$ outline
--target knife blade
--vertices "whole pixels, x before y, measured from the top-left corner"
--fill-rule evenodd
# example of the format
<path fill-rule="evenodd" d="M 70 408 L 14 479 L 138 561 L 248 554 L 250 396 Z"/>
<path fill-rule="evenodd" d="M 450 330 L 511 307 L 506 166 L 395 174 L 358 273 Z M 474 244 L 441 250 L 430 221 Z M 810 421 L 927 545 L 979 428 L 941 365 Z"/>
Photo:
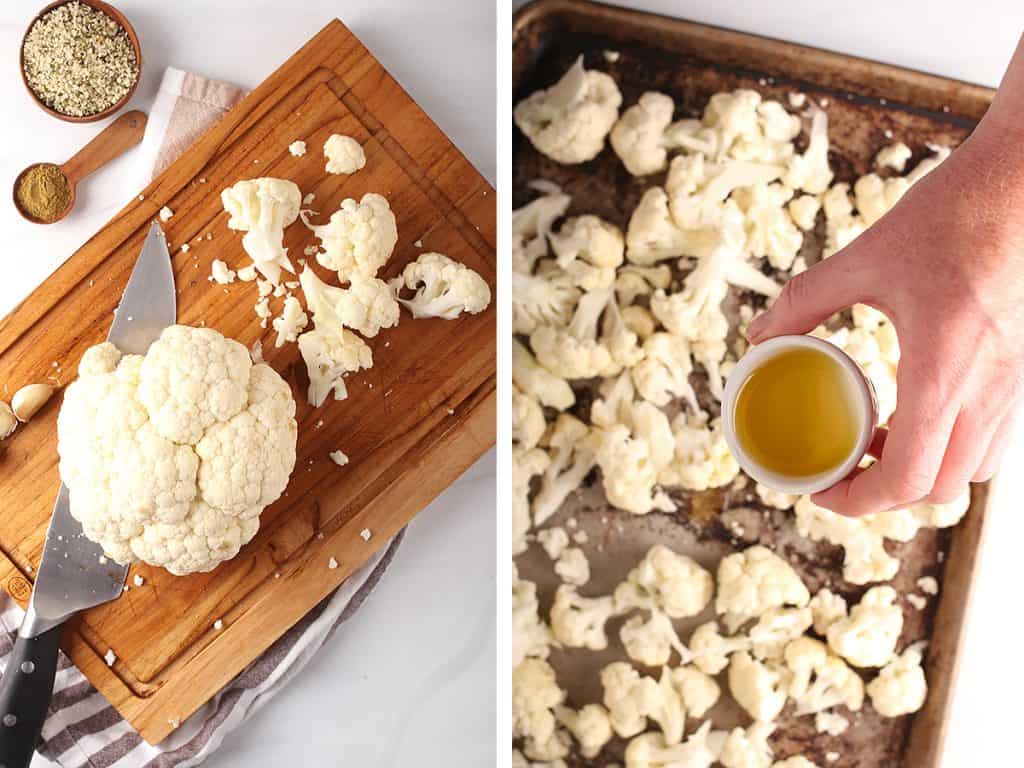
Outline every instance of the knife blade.
<path fill-rule="evenodd" d="M 0 764 L 6 768 L 26 768 L 31 761 L 52 692 L 61 625 L 77 613 L 121 596 L 129 567 L 104 558 L 102 548 L 84 536 L 80 525 L 70 514 L 70 491 L 62 482 L 58 491 L 28 609 L 25 615 L 0 685 Z M 144 354 L 164 329 L 176 322 L 176 297 L 172 264 L 163 231 L 153 222 L 123 294 L 107 339 L 125 353 Z"/>

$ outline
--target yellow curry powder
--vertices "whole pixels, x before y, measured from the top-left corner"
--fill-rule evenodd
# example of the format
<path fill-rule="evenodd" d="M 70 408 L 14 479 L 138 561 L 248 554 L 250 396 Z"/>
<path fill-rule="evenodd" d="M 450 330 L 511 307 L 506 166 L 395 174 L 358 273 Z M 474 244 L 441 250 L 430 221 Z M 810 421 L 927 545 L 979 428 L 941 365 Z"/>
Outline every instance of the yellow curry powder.
<path fill-rule="evenodd" d="M 22 209 L 31 217 L 46 222 L 54 221 L 64 212 L 70 203 L 71 189 L 67 179 L 59 167 L 52 164 L 41 164 L 33 167 L 21 178 L 16 191 L 16 198 Z"/>

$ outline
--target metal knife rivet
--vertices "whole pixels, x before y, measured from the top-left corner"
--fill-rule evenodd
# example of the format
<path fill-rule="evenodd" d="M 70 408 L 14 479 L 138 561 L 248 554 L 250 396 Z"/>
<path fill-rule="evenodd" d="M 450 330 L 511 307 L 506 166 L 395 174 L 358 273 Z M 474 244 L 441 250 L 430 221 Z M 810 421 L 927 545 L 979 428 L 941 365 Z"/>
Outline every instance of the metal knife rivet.
<path fill-rule="evenodd" d="M 12 727 L 16 725 L 18 721 L 17 717 L 10 713 L 3 716 L 2 721 L 4 726 L 8 727 Z"/>
<path fill-rule="evenodd" d="M 32 674 L 35 669 L 35 664 L 31 661 L 25 661 L 20 665 L 20 669 L 22 673 L 27 674 Z"/>

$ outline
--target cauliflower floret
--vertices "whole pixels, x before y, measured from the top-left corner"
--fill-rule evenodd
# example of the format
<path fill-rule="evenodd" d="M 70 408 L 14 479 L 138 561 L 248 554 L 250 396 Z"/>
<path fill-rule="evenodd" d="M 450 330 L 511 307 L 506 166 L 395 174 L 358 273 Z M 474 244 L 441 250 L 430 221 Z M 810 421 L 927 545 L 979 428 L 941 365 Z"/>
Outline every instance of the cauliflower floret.
<path fill-rule="evenodd" d="M 697 491 L 720 487 L 732 481 L 739 472 L 739 465 L 729 451 L 718 418 L 708 425 L 706 413 L 701 411 L 693 413 L 679 413 L 673 421 L 672 427 L 675 438 L 675 461 L 660 474 L 659 481 L 667 487 L 680 487 Z"/>
<path fill-rule="evenodd" d="M 322 251 L 317 253 L 317 261 L 326 268 L 337 271 L 341 282 L 347 282 L 356 277 L 373 278 L 390 257 L 398 238 L 396 221 L 386 198 L 377 193 L 366 193 L 358 202 L 350 197 L 343 200 L 338 210 L 331 215 L 328 224 L 310 225 L 305 211 L 300 213 L 303 223 L 320 239 Z"/>
<path fill-rule="evenodd" d="M 754 657 L 761 660 L 777 660 L 782 658 L 786 645 L 791 641 L 803 635 L 811 626 L 813 622 L 811 607 L 801 608 L 773 608 L 761 615 L 756 623 L 749 631 Z"/>
<path fill-rule="evenodd" d="M 296 220 L 301 202 L 301 194 L 297 185 L 290 181 L 272 178 L 258 178 L 240 181 L 221 192 L 221 199 L 225 210 L 230 216 L 227 225 L 229 229 L 245 232 L 242 241 L 243 248 L 253 261 L 253 266 L 273 284 L 278 286 L 282 269 L 294 273 L 294 269 L 282 244 L 284 229 Z"/>
<path fill-rule="evenodd" d="M 755 492 L 762 503 L 773 508 L 783 510 L 787 510 L 794 507 L 800 496 L 780 492 L 759 483 L 755 485 Z"/>
<path fill-rule="evenodd" d="M 542 325 L 563 327 L 569 323 L 580 295 L 579 291 L 568 274 L 556 271 L 533 275 L 512 271 L 512 301 L 513 333 L 528 335 Z"/>
<path fill-rule="evenodd" d="M 718 700 L 720 696 L 720 689 L 714 678 L 689 665 L 682 665 L 671 670 L 672 680 L 683 701 L 687 716 L 694 717 L 703 717 Z"/>
<path fill-rule="evenodd" d="M 811 108 L 812 120 L 807 148 L 803 155 L 792 155 L 783 182 L 792 189 L 800 189 L 815 195 L 824 193 L 833 179 L 833 174 L 828 163 L 828 119 L 826 113 L 812 104 Z"/>
<path fill-rule="evenodd" d="M 626 237 L 626 257 L 634 264 L 645 266 L 653 265 L 660 261 L 681 256 L 696 250 L 693 234 L 686 231 L 676 222 L 669 208 L 669 198 L 664 188 L 652 187 L 646 190 L 631 215 L 628 223 Z"/>
<path fill-rule="evenodd" d="M 624 252 L 624 241 L 622 232 L 618 228 L 594 215 L 584 215 L 567 219 L 558 232 L 550 235 L 549 239 L 556 258 L 557 265 L 572 274 L 572 265 L 577 264 L 584 264 L 597 269 L 613 269 L 623 264 Z"/>
<path fill-rule="evenodd" d="M 718 593 L 716 600 L 716 612 L 725 615 L 726 626 L 738 627 L 748 619 L 760 616 L 773 608 L 789 605 L 804 607 L 809 603 L 810 594 L 798 575 L 786 561 L 765 547 L 758 545 L 725 557 L 719 564 L 717 577 Z"/>
<path fill-rule="evenodd" d="M 306 365 L 310 380 L 308 402 L 315 407 L 320 407 L 333 389 L 335 400 L 345 400 L 348 394 L 344 379 L 346 374 L 369 368 L 373 366 L 372 351 L 361 339 L 349 330 L 338 327 L 317 327 L 313 330 L 302 334 L 298 339 L 299 350 Z"/>
<path fill-rule="evenodd" d="M 790 270 L 803 243 L 803 235 L 787 212 L 785 206 L 792 196 L 792 191 L 779 183 L 756 185 L 736 190 L 732 196 L 744 214 L 747 237 L 745 249 L 755 256 L 764 256 L 775 269 Z"/>
<path fill-rule="evenodd" d="M 712 155 L 716 148 L 717 136 L 713 130 L 703 127 L 697 120 L 683 120 L 672 124 L 674 104 L 669 96 L 656 92 L 646 92 L 640 96 L 637 104 L 626 110 L 612 128 L 610 141 L 614 150 L 630 173 L 635 176 L 647 175 L 663 171 L 666 166 L 668 151 L 675 148 L 683 148 Z"/>
<path fill-rule="evenodd" d="M 526 449 L 516 448 L 512 451 L 511 475 L 512 479 L 512 547 L 514 555 L 525 551 L 527 547 L 526 536 L 531 526 L 531 517 L 529 495 L 532 478 L 543 473 L 547 469 L 550 459 L 547 453 L 539 448 Z"/>
<path fill-rule="evenodd" d="M 579 744 L 581 754 L 587 758 L 594 758 L 612 737 L 613 733 L 607 710 L 599 704 L 589 704 L 576 711 L 564 706 L 556 706 L 555 713 L 558 722 L 570 732 Z"/>
<path fill-rule="evenodd" d="M 542 408 L 537 399 L 523 392 L 513 385 L 512 406 L 512 440 L 521 449 L 527 450 L 535 447 L 540 441 L 546 429 L 546 424 Z"/>
<path fill-rule="evenodd" d="M 514 338 L 512 344 L 512 376 L 514 384 L 525 393 L 537 399 L 542 405 L 563 411 L 575 404 L 575 396 L 572 389 L 564 379 L 555 375 L 538 363 L 536 359 L 526 346 Z"/>
<path fill-rule="evenodd" d="M 720 749 L 711 736 L 711 721 L 706 721 L 682 743 L 675 745 L 667 745 L 663 736 L 658 733 L 645 733 L 632 739 L 626 749 L 625 754 L 626 768 L 711 768 L 717 759 Z"/>
<path fill-rule="evenodd" d="M 899 201 L 909 187 L 907 180 L 898 176 L 884 180 L 875 174 L 871 173 L 857 179 L 853 188 L 857 209 L 866 226 L 871 226 Z"/>
<path fill-rule="evenodd" d="M 710 573 L 689 557 L 676 553 L 664 545 L 658 544 L 650 548 L 642 560 L 629 573 L 626 580 L 617 587 L 614 594 L 617 607 L 620 613 L 633 608 L 656 609 L 673 618 L 684 618 L 700 614 L 710 601 L 714 590 L 714 584 Z"/>
<path fill-rule="evenodd" d="M 327 173 L 336 174 L 351 174 L 364 167 L 366 163 L 366 157 L 363 147 L 353 138 L 346 135 L 332 134 L 326 141 L 323 148 L 326 164 L 325 169 Z"/>
<path fill-rule="evenodd" d="M 530 186 L 540 192 L 540 196 L 520 208 L 513 210 L 511 219 L 512 241 L 512 272 L 531 276 L 538 259 L 548 255 L 548 239 L 552 231 L 553 223 L 564 215 L 571 201 L 570 197 L 564 193 L 555 185 L 548 182 L 533 182 Z"/>
<path fill-rule="evenodd" d="M 555 563 L 554 570 L 556 575 L 566 583 L 576 586 L 583 586 L 590 578 L 590 568 L 588 560 L 582 550 L 577 547 L 569 547 L 562 552 Z"/>
<path fill-rule="evenodd" d="M 258 531 L 260 512 L 282 494 L 295 463 L 296 434 L 295 405 L 288 386 L 268 365 L 253 365 L 245 348 L 212 330 L 174 326 L 167 328 L 145 356 L 123 355 L 109 342 L 88 350 L 82 358 L 78 379 L 67 387 L 58 421 L 61 478 L 70 490 L 71 514 L 82 524 L 84 535 L 100 544 L 108 557 L 125 564 L 140 560 L 178 575 L 209 570 L 235 555 Z"/>
<path fill-rule="evenodd" d="M 820 201 L 814 195 L 802 195 L 795 198 L 789 202 L 787 207 L 790 215 L 794 223 L 803 231 L 809 231 L 813 229 L 815 225 L 817 214 L 821 207 Z"/>
<path fill-rule="evenodd" d="M 641 615 L 636 615 L 627 620 L 620 629 L 620 639 L 628 657 L 635 661 L 650 667 L 662 666 L 668 663 L 674 649 L 679 655 L 682 663 L 687 663 L 692 655 L 679 638 L 669 618 L 659 610 L 652 609 L 648 620 L 644 621 Z"/>
<path fill-rule="evenodd" d="M 614 376 L 624 368 L 635 364 L 642 354 L 635 336 L 622 326 L 614 329 L 617 335 L 604 335 L 599 338 L 600 320 L 606 310 L 614 314 L 616 307 L 611 289 L 586 292 L 579 300 L 571 322 L 567 327 L 540 326 L 530 335 L 530 344 L 539 361 L 547 370 L 564 379 L 580 379 L 598 376 Z"/>
<path fill-rule="evenodd" d="M 514 571 L 512 583 L 512 650 L 513 670 L 527 657 L 547 658 L 552 637 L 548 627 L 539 619 L 536 585 L 532 582 L 518 578 L 518 574 Z"/>
<path fill-rule="evenodd" d="M 534 525 L 539 527 L 556 512 L 568 495 L 579 486 L 595 465 L 596 458 L 589 440 L 590 432 L 587 426 L 577 419 L 567 414 L 560 414 L 548 439 L 550 461 L 543 474 L 540 490 L 532 504 Z"/>
<path fill-rule="evenodd" d="M 843 660 L 830 652 L 825 644 L 805 635 L 791 642 L 785 649 L 785 663 L 791 674 L 789 694 L 796 702 L 798 715 L 817 713 L 843 705 L 856 712 L 862 707 L 864 692 L 863 681 Z"/>
<path fill-rule="evenodd" d="M 912 153 L 909 147 L 902 142 L 897 142 L 893 144 L 885 147 L 878 152 L 875 158 L 875 164 L 882 168 L 890 168 L 901 173 L 904 171 L 907 162 L 910 158 Z"/>
<path fill-rule="evenodd" d="M 616 274 L 615 289 L 619 303 L 624 309 L 633 304 L 638 296 L 651 294 L 653 290 L 658 289 L 666 290 L 670 285 L 672 278 L 672 271 L 667 265 L 661 264 L 647 267 L 628 264 L 618 269 Z"/>
<path fill-rule="evenodd" d="M 280 348 L 287 342 L 295 342 L 300 332 L 305 329 L 308 323 L 308 318 L 298 299 L 293 296 L 288 296 L 284 303 L 282 314 L 273 320 L 272 325 L 277 334 L 275 341 L 275 348 Z"/>
<path fill-rule="evenodd" d="M 337 328 L 342 327 L 352 328 L 370 339 L 375 337 L 381 329 L 396 326 L 399 321 L 399 305 L 387 284 L 376 278 L 353 277 L 347 290 L 332 286 L 323 282 L 307 264 L 300 275 L 300 283 L 310 309 L 318 326 Z"/>
<path fill-rule="evenodd" d="M 565 700 L 565 692 L 558 685 L 553 668 L 543 659 L 527 658 L 514 668 L 512 674 L 512 738 L 523 738 L 523 751 L 531 759 L 547 761 L 566 757 L 569 752 L 569 737 L 560 731 L 553 710 Z"/>
<path fill-rule="evenodd" d="M 603 148 L 605 139 L 618 117 L 621 94 L 614 80 L 608 74 L 584 69 L 582 54 L 558 82 L 548 89 L 535 92 L 515 106 L 513 114 L 515 124 L 531 142 L 536 149 L 559 163 L 576 164 L 593 159 Z"/>
<path fill-rule="evenodd" d="M 847 604 L 845 598 L 825 588 L 820 590 L 813 596 L 809 604 L 812 614 L 814 631 L 820 635 L 827 636 L 828 629 L 837 621 L 847 617 Z"/>
<path fill-rule="evenodd" d="M 607 638 L 604 626 L 614 613 L 614 603 L 611 596 L 589 598 L 579 595 L 574 585 L 561 584 L 556 591 L 550 615 L 550 625 L 555 639 L 566 647 L 580 647 L 592 650 L 602 650 L 607 647 Z"/>
<path fill-rule="evenodd" d="M 565 528 L 556 525 L 555 527 L 547 528 L 537 532 L 536 539 L 547 555 L 552 561 L 557 561 L 569 546 L 570 541 L 569 536 Z"/>
<path fill-rule="evenodd" d="M 721 635 L 716 621 L 710 621 L 696 628 L 690 638 L 689 645 L 691 652 L 694 656 L 694 664 L 702 672 L 708 675 L 718 675 L 728 664 L 730 655 L 738 652 L 750 650 L 750 639 L 744 635 L 732 637 L 726 637 Z"/>
<path fill-rule="evenodd" d="M 631 369 L 632 378 L 638 392 L 646 401 L 663 408 L 673 400 L 683 398 L 696 413 L 699 409 L 695 393 L 689 381 L 692 365 L 689 344 L 686 339 L 666 332 L 658 332 L 649 336 L 643 343 L 643 359 Z"/>
<path fill-rule="evenodd" d="M 863 584 L 876 581 L 886 581 L 894 577 L 900 566 L 899 560 L 889 555 L 884 546 L 884 537 L 869 526 L 864 517 L 854 518 L 839 515 L 816 505 L 806 495 L 797 500 L 795 507 L 797 531 L 803 536 L 816 540 L 826 540 L 844 549 L 843 578 L 854 584 Z"/>
<path fill-rule="evenodd" d="M 867 692 L 876 711 L 884 717 L 897 717 L 916 712 L 923 706 L 927 693 L 927 682 L 921 665 L 925 643 L 921 642 L 909 646 L 904 652 L 887 664 L 867 686 Z"/>
<path fill-rule="evenodd" d="M 894 653 L 903 625 L 903 614 L 896 601 L 898 593 L 890 586 L 877 586 L 868 590 L 857 604 L 850 611 L 849 616 L 838 619 L 829 626 L 827 633 L 829 648 L 857 667 L 881 667 L 888 663 Z"/>
<path fill-rule="evenodd" d="M 732 655 L 729 665 L 728 680 L 731 693 L 738 704 L 756 721 L 772 721 L 777 718 L 786 702 L 789 682 L 787 670 L 754 659 L 749 653 L 744 651 Z"/>
<path fill-rule="evenodd" d="M 487 282 L 474 270 L 439 253 L 430 252 L 421 254 L 416 261 L 406 265 L 401 278 L 397 278 L 389 283 L 397 296 L 403 287 L 417 291 L 411 299 L 402 299 L 399 295 L 398 300 L 410 310 L 416 319 L 434 317 L 446 319 L 454 319 L 464 312 L 476 314 L 482 311 L 491 303 L 491 292 Z"/>
<path fill-rule="evenodd" d="M 236 278 L 236 272 L 230 269 L 224 261 L 219 259 L 214 259 L 211 265 L 211 274 L 209 280 L 222 285 L 233 283 Z"/>
<path fill-rule="evenodd" d="M 772 722 L 755 722 L 746 729 L 737 727 L 730 732 L 722 744 L 719 759 L 724 768 L 770 768 L 772 761 L 772 752 L 768 740 L 775 727 Z"/>
<path fill-rule="evenodd" d="M 611 724 L 616 734 L 623 738 L 629 738 L 643 731 L 648 718 L 658 724 L 666 744 L 678 744 L 683 736 L 685 713 L 682 698 L 674 683 L 670 670 L 664 668 L 658 682 L 651 677 L 642 676 L 626 662 L 613 662 L 602 669 L 601 680 L 604 691 L 604 703 L 609 713 Z"/>

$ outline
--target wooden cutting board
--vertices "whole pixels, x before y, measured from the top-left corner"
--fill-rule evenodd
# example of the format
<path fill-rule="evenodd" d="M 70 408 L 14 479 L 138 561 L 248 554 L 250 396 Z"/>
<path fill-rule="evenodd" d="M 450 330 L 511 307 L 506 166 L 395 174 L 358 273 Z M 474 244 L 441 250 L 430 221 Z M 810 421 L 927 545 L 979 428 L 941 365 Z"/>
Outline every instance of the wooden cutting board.
<path fill-rule="evenodd" d="M 495 291 L 495 200 L 494 191 L 354 35 L 335 19 L 283 65 L 69 259 L 0 324 L 0 388 L 5 400 L 22 385 L 56 376 L 64 385 L 72 380 L 84 349 L 103 340 L 148 228 L 163 205 L 175 212 L 165 225 L 177 282 L 179 323 L 212 327 L 248 346 L 262 338 L 265 359 L 290 382 L 299 409 L 298 462 L 285 495 L 263 513 L 259 534 L 237 557 L 209 573 L 177 578 L 158 568 L 133 566 L 126 595 L 75 620 L 64 633 L 63 648 L 91 681 L 149 742 L 159 742 L 327 595 L 495 442 L 495 304 L 483 313 L 454 320 L 413 320 L 404 309 L 400 325 L 371 338 L 375 367 L 348 379 L 349 399 L 313 409 L 306 402 L 307 373 L 294 343 L 275 350 L 272 330 L 261 329 L 252 308 L 257 298 L 254 282 L 221 286 L 207 281 L 212 260 L 219 257 L 235 268 L 248 263 L 238 234 L 228 230 L 218 193 L 240 179 L 270 175 L 293 180 L 305 194 L 313 191 L 320 222 L 345 198 L 376 191 L 387 196 L 398 221 L 399 242 L 381 277 L 391 278 L 423 251 L 440 251 L 478 271 Z M 33 420 L 4 442 L 0 463 L 0 584 L 23 606 L 29 596 L 58 484 L 55 424 L 61 397 L 56 397 Z M 332 132 L 354 136 L 366 149 L 367 166 L 352 176 L 326 175 L 321 146 Z M 287 229 L 285 243 L 294 261 L 316 239 L 300 222 Z M 296 159 L 286 149 L 296 139 L 306 140 L 309 153 Z M 327 455 L 340 448 L 351 461 L 340 469 Z M 493 514 L 493 500 L 481 499 L 481 514 Z M 112 669 L 102 659 L 109 648 L 118 656 Z"/>

